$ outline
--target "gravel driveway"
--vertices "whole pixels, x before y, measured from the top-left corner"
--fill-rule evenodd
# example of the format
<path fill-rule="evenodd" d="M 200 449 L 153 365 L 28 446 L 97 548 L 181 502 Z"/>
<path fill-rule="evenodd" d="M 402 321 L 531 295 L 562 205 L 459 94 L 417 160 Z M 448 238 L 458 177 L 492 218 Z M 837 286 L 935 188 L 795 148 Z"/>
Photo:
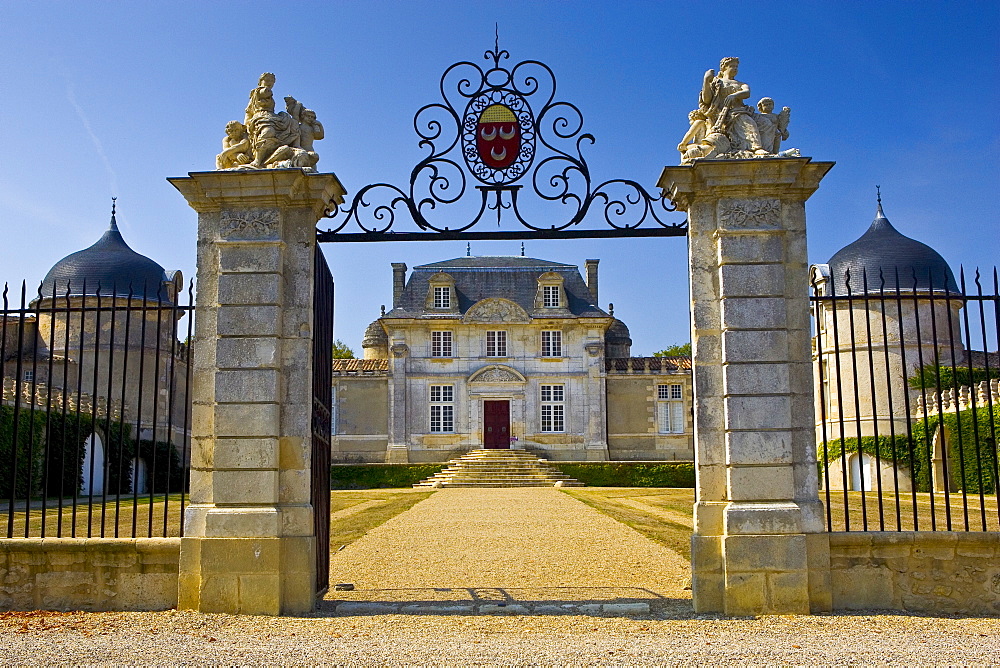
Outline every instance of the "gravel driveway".
<path fill-rule="evenodd" d="M 372 665 L 752 665 L 757 664 L 986 665 L 1000 662 L 1000 619 L 925 617 L 886 613 L 724 619 L 692 612 L 686 589 L 687 562 L 674 553 L 556 490 L 443 490 L 372 531 L 331 558 L 333 579 L 355 583 L 354 592 L 332 592 L 315 616 L 295 618 L 207 615 L 184 611 L 149 613 L 0 612 L 0 663 L 31 665 L 71 664 Z M 429 605 L 424 614 L 343 614 L 337 611 L 340 600 L 358 604 Z M 627 600 L 649 603 L 650 612 L 613 615 L 599 611 L 583 615 L 563 607 Z M 488 615 L 447 612 L 447 606 L 481 605 L 485 602 L 506 602 Z M 530 614 L 543 604 L 557 605 L 550 614 Z M 515 613 L 520 604 L 528 605 L 526 614 Z"/>

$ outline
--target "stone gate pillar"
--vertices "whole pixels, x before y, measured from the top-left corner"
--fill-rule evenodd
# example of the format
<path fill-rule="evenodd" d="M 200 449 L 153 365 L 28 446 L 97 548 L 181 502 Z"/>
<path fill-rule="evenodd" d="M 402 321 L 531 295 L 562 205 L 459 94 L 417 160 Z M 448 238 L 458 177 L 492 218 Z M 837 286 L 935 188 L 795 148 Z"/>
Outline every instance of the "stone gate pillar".
<path fill-rule="evenodd" d="M 197 282 L 192 400 L 193 407 L 190 493 L 180 557 L 179 607 L 207 612 L 258 614 L 297 614 L 313 610 L 315 597 L 315 545 L 310 491 L 312 390 L 311 383 L 315 226 L 326 205 L 342 201 L 344 191 L 334 174 L 308 174 L 299 169 L 203 172 L 169 179 L 198 213 Z"/>
<path fill-rule="evenodd" d="M 834 163 L 812 162 L 807 158 L 766 158 L 737 160 L 701 160 L 689 165 L 665 168 L 658 184 L 688 217 L 694 375 L 697 494 L 692 552 L 692 580 L 695 611 L 740 615 L 817 612 L 830 609 L 829 548 L 824 539 L 823 511 L 818 499 L 808 291 L 805 202 Z"/>

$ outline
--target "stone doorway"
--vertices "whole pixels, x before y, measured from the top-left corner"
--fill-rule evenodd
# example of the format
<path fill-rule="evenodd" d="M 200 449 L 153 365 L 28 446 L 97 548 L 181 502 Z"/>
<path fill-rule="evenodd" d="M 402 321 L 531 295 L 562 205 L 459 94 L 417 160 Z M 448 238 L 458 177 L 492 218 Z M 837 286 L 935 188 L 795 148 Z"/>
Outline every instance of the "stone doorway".
<path fill-rule="evenodd" d="M 484 449 L 510 449 L 510 402 L 506 400 L 485 400 L 483 404 L 483 433 Z"/>

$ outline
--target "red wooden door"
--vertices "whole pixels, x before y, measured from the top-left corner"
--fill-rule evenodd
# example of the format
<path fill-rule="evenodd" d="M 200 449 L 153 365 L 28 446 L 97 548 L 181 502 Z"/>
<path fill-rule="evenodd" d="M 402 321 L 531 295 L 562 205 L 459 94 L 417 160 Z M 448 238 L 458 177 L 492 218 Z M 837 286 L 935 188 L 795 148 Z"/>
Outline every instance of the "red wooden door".
<path fill-rule="evenodd" d="M 510 449 L 510 406 L 509 401 L 484 401 L 484 447 L 490 449 Z"/>

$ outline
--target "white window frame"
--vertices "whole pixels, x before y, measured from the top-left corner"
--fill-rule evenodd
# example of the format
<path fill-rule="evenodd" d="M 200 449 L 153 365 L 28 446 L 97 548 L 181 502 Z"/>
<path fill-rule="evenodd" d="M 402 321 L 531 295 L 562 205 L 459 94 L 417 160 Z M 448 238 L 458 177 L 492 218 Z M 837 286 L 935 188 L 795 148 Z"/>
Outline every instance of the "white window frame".
<path fill-rule="evenodd" d="M 451 309 L 451 290 L 449 286 L 435 286 L 433 289 L 433 307 L 436 309 Z"/>
<path fill-rule="evenodd" d="M 434 433 L 454 433 L 455 429 L 454 414 L 455 410 L 454 393 L 454 385 L 429 385 L 429 432 Z"/>
<path fill-rule="evenodd" d="M 685 433 L 686 414 L 684 408 L 684 399 L 683 384 L 657 384 L 657 420 L 658 434 L 674 434 Z"/>
<path fill-rule="evenodd" d="M 23 382 L 34 382 L 34 370 L 30 369 L 23 369 Z"/>
<path fill-rule="evenodd" d="M 454 341 L 453 332 L 446 330 L 436 330 L 431 332 L 431 356 L 438 358 L 449 358 L 453 357 Z"/>
<path fill-rule="evenodd" d="M 491 357 L 504 358 L 508 357 L 507 340 L 507 334 L 506 330 L 490 330 L 486 332 L 485 347 L 486 345 L 486 357 Z"/>
<path fill-rule="evenodd" d="M 543 297 L 543 308 L 559 308 L 561 304 L 560 293 L 560 287 L 557 285 L 542 285 Z"/>
<path fill-rule="evenodd" d="M 565 384 L 542 384 L 540 388 L 540 431 L 546 433 L 561 433 L 566 431 L 565 424 Z"/>
<path fill-rule="evenodd" d="M 543 330 L 541 333 L 541 357 L 558 358 L 563 357 L 562 342 L 562 330 Z"/>

